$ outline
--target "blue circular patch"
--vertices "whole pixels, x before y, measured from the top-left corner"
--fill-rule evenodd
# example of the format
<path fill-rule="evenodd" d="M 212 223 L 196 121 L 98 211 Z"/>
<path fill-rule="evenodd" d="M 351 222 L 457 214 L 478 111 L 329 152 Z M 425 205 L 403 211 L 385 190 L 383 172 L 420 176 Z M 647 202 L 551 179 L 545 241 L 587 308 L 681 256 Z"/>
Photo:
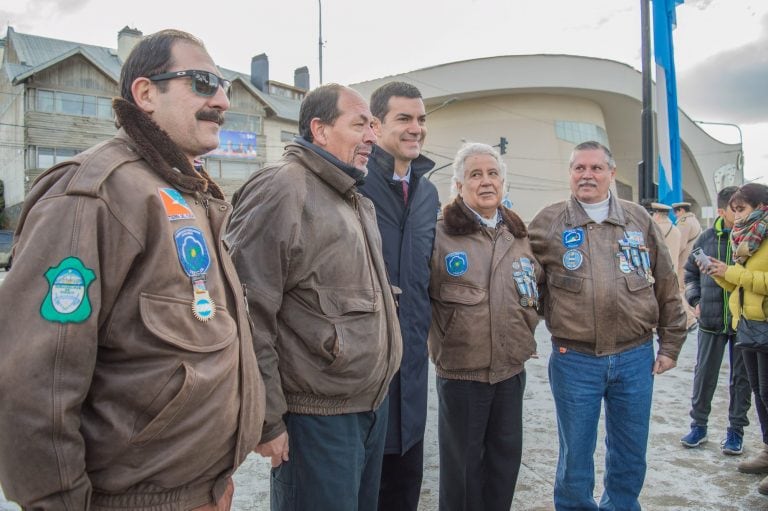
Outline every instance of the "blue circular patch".
<path fill-rule="evenodd" d="M 445 259 L 446 269 L 449 275 L 454 276 L 460 276 L 467 272 L 468 266 L 468 260 L 466 252 L 453 252 L 446 255 Z"/>
<path fill-rule="evenodd" d="M 563 258 L 563 264 L 566 269 L 571 270 L 576 270 L 582 265 L 583 261 L 583 257 L 582 253 L 574 249 L 570 249 L 564 253 Z"/>
<path fill-rule="evenodd" d="M 583 244 L 584 238 L 584 231 L 582 227 L 577 227 L 577 228 L 564 231 L 562 234 L 562 242 L 565 247 L 570 249 L 578 247 Z"/>

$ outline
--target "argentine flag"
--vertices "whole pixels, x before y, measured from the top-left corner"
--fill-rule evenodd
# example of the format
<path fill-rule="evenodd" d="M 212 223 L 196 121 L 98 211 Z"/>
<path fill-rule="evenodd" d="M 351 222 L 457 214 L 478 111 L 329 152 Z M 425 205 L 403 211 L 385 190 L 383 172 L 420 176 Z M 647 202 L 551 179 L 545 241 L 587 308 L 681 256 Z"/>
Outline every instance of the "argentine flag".
<path fill-rule="evenodd" d="M 676 24 L 675 10 L 677 5 L 682 4 L 685 0 L 653 0 L 653 18 L 654 54 L 656 65 L 656 91 L 657 137 L 659 158 L 658 171 L 658 194 L 659 202 L 670 205 L 683 200 L 681 158 L 676 81 L 672 32 Z"/>

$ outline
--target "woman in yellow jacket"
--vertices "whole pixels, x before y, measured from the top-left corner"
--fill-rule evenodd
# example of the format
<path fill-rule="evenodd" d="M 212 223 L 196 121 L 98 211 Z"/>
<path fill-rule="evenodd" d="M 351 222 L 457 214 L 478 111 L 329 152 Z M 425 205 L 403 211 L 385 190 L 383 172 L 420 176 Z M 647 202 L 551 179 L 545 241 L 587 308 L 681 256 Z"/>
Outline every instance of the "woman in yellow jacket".
<path fill-rule="evenodd" d="M 707 268 L 703 268 L 721 287 L 730 292 L 729 305 L 733 320 L 733 326 L 736 330 L 741 316 L 751 320 L 767 321 L 768 315 L 768 241 L 768 186 L 756 183 L 748 183 L 740 188 L 731 198 L 728 205 L 734 213 L 735 221 L 731 236 L 734 264 L 728 265 L 712 257 Z M 761 399 L 764 405 L 768 406 L 768 353 L 745 350 L 741 350 L 750 383 L 756 399 Z M 749 473 L 768 473 L 768 444 L 756 458 L 742 462 L 738 467 L 739 471 Z M 764 439 L 768 423 L 764 409 L 758 414 Z M 757 488 L 761 494 L 768 495 L 768 477 L 764 477 Z M 762 408 L 755 407 L 760 412 Z"/>

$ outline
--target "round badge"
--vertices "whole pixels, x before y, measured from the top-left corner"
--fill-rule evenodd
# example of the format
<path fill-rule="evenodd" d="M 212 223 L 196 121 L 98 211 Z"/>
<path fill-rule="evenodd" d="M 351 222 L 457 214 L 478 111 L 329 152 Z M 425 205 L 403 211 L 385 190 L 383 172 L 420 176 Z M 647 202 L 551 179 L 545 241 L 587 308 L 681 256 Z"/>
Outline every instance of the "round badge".
<path fill-rule="evenodd" d="M 582 265 L 583 261 L 583 255 L 579 251 L 574 249 L 570 249 L 564 253 L 563 258 L 563 264 L 566 269 L 571 270 L 576 270 Z"/>
<path fill-rule="evenodd" d="M 562 234 L 562 242 L 565 247 L 570 249 L 579 247 L 583 243 L 584 239 L 584 231 L 582 227 L 577 227 L 577 228 L 564 231 Z"/>

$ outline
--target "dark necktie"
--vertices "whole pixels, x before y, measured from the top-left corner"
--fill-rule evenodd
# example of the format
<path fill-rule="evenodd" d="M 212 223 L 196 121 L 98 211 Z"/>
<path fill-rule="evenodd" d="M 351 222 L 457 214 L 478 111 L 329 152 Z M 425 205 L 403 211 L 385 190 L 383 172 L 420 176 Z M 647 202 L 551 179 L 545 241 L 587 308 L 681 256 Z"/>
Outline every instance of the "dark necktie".
<path fill-rule="evenodd" d="M 408 190 L 409 186 L 407 181 L 405 180 L 400 180 L 403 192 L 404 203 L 407 204 L 408 200 Z"/>

